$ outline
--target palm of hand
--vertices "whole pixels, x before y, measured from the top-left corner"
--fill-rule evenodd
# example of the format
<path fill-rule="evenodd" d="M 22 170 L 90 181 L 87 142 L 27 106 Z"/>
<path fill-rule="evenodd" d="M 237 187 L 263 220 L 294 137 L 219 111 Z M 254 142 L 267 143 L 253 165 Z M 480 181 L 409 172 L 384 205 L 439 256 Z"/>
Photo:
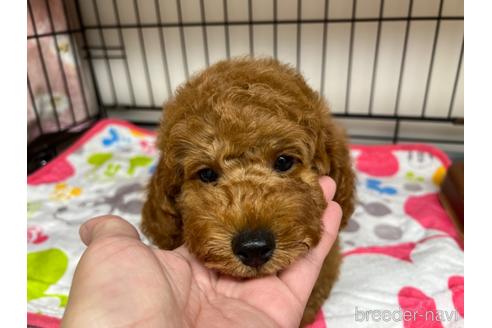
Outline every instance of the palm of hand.
<path fill-rule="evenodd" d="M 111 237 L 113 238 L 95 241 L 81 260 L 81 269 L 76 274 L 80 288 L 71 291 L 71 298 L 76 292 L 91 293 L 90 298 L 97 302 L 87 304 L 86 310 L 95 310 L 101 313 L 98 320 L 103 325 L 135 324 L 139 326 L 155 326 L 198 327 L 202 325 L 208 327 L 240 326 L 261 327 L 293 327 L 298 326 L 305 305 L 278 276 L 272 276 L 240 282 L 232 278 L 223 276 L 207 269 L 182 247 L 170 252 L 148 247 L 136 239 L 125 237 Z M 86 295 L 79 299 L 90 299 Z M 280 314 L 278 309 L 283 309 Z"/>

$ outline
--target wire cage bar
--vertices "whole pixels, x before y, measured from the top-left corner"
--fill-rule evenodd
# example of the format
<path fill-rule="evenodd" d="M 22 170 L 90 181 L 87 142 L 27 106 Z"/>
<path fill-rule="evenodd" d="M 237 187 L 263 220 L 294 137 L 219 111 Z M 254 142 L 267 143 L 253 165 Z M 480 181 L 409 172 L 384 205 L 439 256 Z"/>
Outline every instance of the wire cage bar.
<path fill-rule="evenodd" d="M 464 48 L 463 25 L 463 0 L 196 0 L 28 0 L 28 135 L 28 156 L 37 160 L 75 129 L 81 130 L 101 117 L 116 116 L 141 124 L 154 125 L 158 122 L 164 101 L 171 96 L 174 89 L 194 73 L 222 59 L 240 55 L 270 56 L 291 64 L 305 75 L 309 84 L 327 99 L 333 113 L 346 125 L 353 142 L 426 142 L 463 147 L 463 68 Z M 53 54 L 48 51 L 48 42 L 55 50 Z M 64 52 L 67 44 L 71 51 Z"/>

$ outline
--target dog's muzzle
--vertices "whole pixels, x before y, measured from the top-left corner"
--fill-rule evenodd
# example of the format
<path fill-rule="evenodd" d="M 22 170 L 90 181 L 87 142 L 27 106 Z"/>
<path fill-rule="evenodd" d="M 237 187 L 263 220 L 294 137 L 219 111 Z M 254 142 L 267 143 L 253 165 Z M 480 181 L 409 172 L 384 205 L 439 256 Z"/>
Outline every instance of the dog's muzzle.
<path fill-rule="evenodd" d="M 275 247 L 275 238 L 272 232 L 266 229 L 260 229 L 256 230 L 244 230 L 238 233 L 232 240 L 232 249 L 234 253 L 240 260 L 244 264 L 251 267 L 257 268 L 269 261 L 273 254 Z"/>

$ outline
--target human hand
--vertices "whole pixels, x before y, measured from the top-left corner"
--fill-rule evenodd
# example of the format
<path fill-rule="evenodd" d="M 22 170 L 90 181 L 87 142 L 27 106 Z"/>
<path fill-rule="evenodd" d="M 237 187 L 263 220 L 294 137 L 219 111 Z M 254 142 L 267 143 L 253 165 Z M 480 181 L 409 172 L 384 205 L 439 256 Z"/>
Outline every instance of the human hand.
<path fill-rule="evenodd" d="M 341 217 L 340 205 L 332 201 L 335 190 L 335 183 L 331 178 L 321 177 L 320 182 L 328 205 L 322 217 L 324 228 L 322 237 L 318 245 L 279 274 L 248 280 L 240 280 L 221 275 L 205 267 L 183 246 L 171 251 L 160 250 L 142 243 L 135 228 L 125 220 L 115 216 L 105 216 L 92 219 L 81 226 L 80 233 L 81 239 L 88 247 L 81 258 L 74 275 L 68 303 L 62 323 L 62 327 L 215 327 L 298 327 L 305 307 L 324 260 L 337 236 Z"/>

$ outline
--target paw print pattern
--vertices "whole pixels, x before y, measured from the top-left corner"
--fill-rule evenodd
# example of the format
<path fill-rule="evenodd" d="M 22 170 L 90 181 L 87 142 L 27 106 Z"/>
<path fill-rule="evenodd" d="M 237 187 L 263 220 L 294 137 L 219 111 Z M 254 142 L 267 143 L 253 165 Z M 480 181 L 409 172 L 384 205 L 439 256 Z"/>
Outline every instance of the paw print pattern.
<path fill-rule="evenodd" d="M 384 186 L 382 181 L 377 179 L 367 179 L 366 182 L 366 187 L 371 190 L 377 191 L 381 194 L 392 195 L 396 195 L 397 193 L 397 189 L 391 186 Z"/>
<path fill-rule="evenodd" d="M 448 287 L 452 295 L 452 299 L 456 312 L 448 311 L 438 311 L 435 300 L 427 295 L 419 289 L 411 286 L 402 287 L 398 294 L 398 302 L 402 310 L 408 314 L 407 319 L 403 321 L 405 328 L 418 328 L 422 327 L 437 328 L 443 328 L 442 322 L 449 322 L 458 320 L 460 315 L 464 319 L 464 276 L 453 276 L 448 279 Z"/>
<path fill-rule="evenodd" d="M 152 162 L 152 158 L 147 156 L 135 156 L 130 159 L 130 165 L 127 171 L 128 175 L 133 175 L 138 167 L 145 167 L 151 164 Z"/>
<path fill-rule="evenodd" d="M 344 239 L 344 244 L 347 246 L 357 247 L 356 242 L 357 237 L 356 233 L 363 234 L 372 233 L 373 238 L 371 239 L 374 241 L 386 243 L 389 241 L 393 242 L 402 239 L 404 231 L 395 224 L 391 224 L 391 221 L 386 220 L 386 218 L 391 218 L 392 210 L 388 205 L 381 201 L 376 200 L 374 201 L 364 202 L 360 201 L 358 202 L 357 210 L 349 221 L 343 231 L 344 233 L 348 233 Z M 364 231 L 362 231 L 360 222 L 366 222 Z M 369 225 L 366 220 L 375 220 Z M 354 240 L 347 240 L 351 238 Z"/>
<path fill-rule="evenodd" d="M 459 240 L 458 234 L 451 220 L 441 205 L 437 193 L 431 193 L 420 196 L 412 196 L 407 199 L 404 205 L 404 209 L 405 213 L 419 223 L 423 228 L 437 230 L 445 233 L 457 240 Z"/>
<path fill-rule="evenodd" d="M 432 177 L 432 179 L 433 183 L 437 186 L 440 186 L 445 177 L 447 171 L 445 167 L 444 166 L 440 166 L 434 173 Z"/>
<path fill-rule="evenodd" d="M 34 216 L 34 214 L 38 212 L 42 207 L 42 202 L 38 201 L 30 201 L 32 202 L 27 202 L 27 217 L 28 219 Z"/>
<path fill-rule="evenodd" d="M 62 182 L 56 184 L 52 193 L 50 198 L 53 200 L 62 201 L 64 201 L 80 196 L 82 192 L 82 188 L 69 186 L 67 183 Z"/>
<path fill-rule="evenodd" d="M 398 294 L 398 300 L 400 307 L 404 313 L 410 313 L 412 314 L 409 319 L 403 320 L 404 326 L 406 328 L 417 328 L 421 327 L 436 328 L 441 328 L 443 327 L 438 317 L 436 305 L 434 299 L 428 296 L 418 289 L 413 287 L 403 287 Z"/>
<path fill-rule="evenodd" d="M 361 207 L 370 215 L 376 217 L 383 217 L 392 213 L 391 209 L 385 204 L 381 202 L 375 201 L 374 202 L 364 203 L 360 202 Z"/>
<path fill-rule="evenodd" d="M 353 218 L 349 220 L 343 231 L 345 232 L 349 232 L 350 233 L 358 231 L 360 228 L 360 226 L 358 222 Z"/>
<path fill-rule="evenodd" d="M 141 148 L 144 153 L 150 155 L 154 155 L 156 154 L 156 150 L 155 145 L 154 143 L 148 140 L 147 140 L 144 139 L 139 141 L 139 144 Z"/>
<path fill-rule="evenodd" d="M 375 150 L 365 149 L 356 159 L 356 167 L 359 171 L 374 177 L 388 177 L 393 175 L 397 173 L 399 169 L 399 164 L 398 160 L 395 156 L 391 150 L 380 150 L 382 149 Z"/>
<path fill-rule="evenodd" d="M 452 294 L 452 299 L 454 306 L 460 315 L 460 316 L 464 318 L 464 277 L 462 276 L 451 276 L 448 280 L 448 288 L 451 290 Z"/>
<path fill-rule="evenodd" d="M 423 170 L 433 165 L 434 157 L 430 152 L 415 151 L 408 151 L 407 156 L 407 162 L 409 166 L 416 170 Z"/>
<path fill-rule="evenodd" d="M 423 190 L 421 183 L 425 182 L 425 178 L 422 176 L 418 176 L 412 171 L 408 171 L 405 176 L 405 180 L 407 181 L 404 185 L 404 189 L 411 192 L 417 192 Z"/>
<path fill-rule="evenodd" d="M 61 182 L 67 179 L 75 174 L 75 169 L 70 162 L 63 158 L 59 158 L 59 159 L 50 163 L 50 165 L 43 167 L 43 173 L 42 175 L 34 173 L 27 178 L 28 185 L 38 185 L 48 183 L 52 183 Z"/>
<path fill-rule="evenodd" d="M 69 225 L 79 225 L 83 223 L 88 219 L 95 216 L 104 214 L 113 213 L 117 210 L 124 213 L 132 215 L 136 215 L 140 214 L 143 202 L 140 196 L 144 186 L 138 183 L 130 183 L 132 184 L 123 185 L 117 188 L 115 194 L 111 196 L 103 195 L 99 195 L 96 199 L 88 200 L 84 200 L 80 202 L 73 202 L 64 206 L 59 207 L 54 214 L 54 218 L 63 222 Z"/>
<path fill-rule="evenodd" d="M 112 128 L 110 128 L 108 132 L 109 134 L 109 135 L 103 138 L 102 143 L 104 146 L 108 147 L 116 143 L 120 140 L 120 136 L 116 129 Z"/>
<path fill-rule="evenodd" d="M 87 163 L 91 165 L 93 171 L 96 170 L 102 166 L 107 162 L 113 157 L 113 153 L 94 153 L 87 158 Z"/>
<path fill-rule="evenodd" d="M 396 245 L 382 246 L 375 246 L 359 247 L 348 251 L 343 254 L 345 256 L 365 254 L 374 254 L 383 255 L 395 258 L 404 261 L 408 262 L 412 262 L 411 255 L 417 244 L 418 243 L 409 242 L 407 243 L 401 243 Z"/>
<path fill-rule="evenodd" d="M 119 170 L 121 169 L 121 165 L 119 164 L 109 163 L 105 171 L 104 170 L 104 175 L 108 177 L 114 177 Z"/>
<path fill-rule="evenodd" d="M 30 244 L 40 244 L 47 240 L 48 236 L 44 234 L 43 230 L 41 227 L 37 226 L 31 226 L 27 228 L 27 243 Z"/>
<path fill-rule="evenodd" d="M 399 227 L 387 224 L 379 224 L 374 227 L 374 234 L 378 237 L 385 240 L 398 240 L 402 238 L 403 232 L 401 228 Z"/>
<path fill-rule="evenodd" d="M 127 166 L 127 169 L 122 170 L 122 165 L 116 161 L 113 157 L 113 153 L 94 153 L 87 158 L 87 163 L 93 167 L 86 173 L 86 178 L 99 179 L 114 178 L 118 172 L 126 172 L 127 176 L 132 176 L 136 173 L 138 169 L 148 166 L 153 162 L 153 158 L 148 156 L 142 155 L 137 155 L 132 157 L 127 160 L 126 159 L 127 163 L 123 163 L 123 165 Z M 105 169 L 100 176 L 97 171 L 101 169 Z"/>
<path fill-rule="evenodd" d="M 125 152 L 127 152 L 131 151 L 131 139 L 127 137 L 122 136 L 118 131 L 116 128 L 112 127 L 108 129 L 108 135 L 104 136 L 102 140 L 102 145 L 107 148 L 112 147 L 118 147 L 118 151 Z"/>

